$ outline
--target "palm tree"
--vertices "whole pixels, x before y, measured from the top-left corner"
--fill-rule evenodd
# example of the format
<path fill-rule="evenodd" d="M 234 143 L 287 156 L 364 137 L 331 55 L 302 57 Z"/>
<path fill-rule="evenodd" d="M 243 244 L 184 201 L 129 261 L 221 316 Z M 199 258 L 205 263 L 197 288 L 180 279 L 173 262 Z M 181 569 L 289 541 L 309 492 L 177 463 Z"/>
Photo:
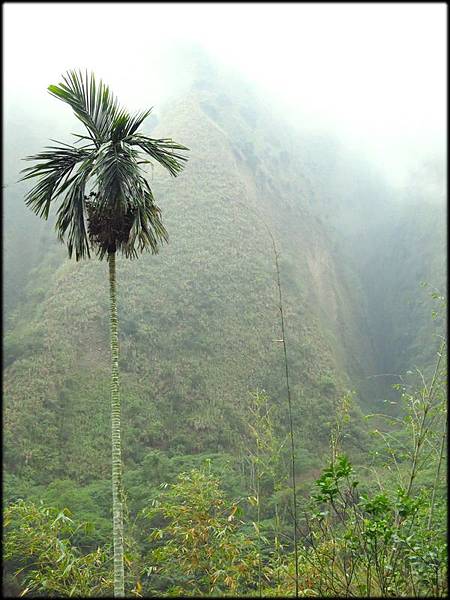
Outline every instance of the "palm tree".
<path fill-rule="evenodd" d="M 54 141 L 57 145 L 47 147 L 46 151 L 24 159 L 38 162 L 34 166 L 24 169 L 22 180 L 37 178 L 37 182 L 27 195 L 24 202 L 39 216 L 47 220 L 52 202 L 61 201 L 57 212 L 56 229 L 59 239 L 67 244 L 69 257 L 75 252 L 76 261 L 90 257 L 93 250 L 101 260 L 106 257 L 109 264 L 111 364 L 112 472 L 114 568 L 114 596 L 124 597 L 123 512 L 119 380 L 118 355 L 118 327 L 116 297 L 116 254 L 119 250 L 127 258 L 137 257 L 145 249 L 157 254 L 160 243 L 168 241 L 168 236 L 143 169 L 153 159 L 167 169 L 172 176 L 178 176 L 187 158 L 179 153 L 189 149 L 168 139 L 152 139 L 137 131 L 152 109 L 132 115 L 122 108 L 103 81 L 96 82 L 94 75 L 71 70 L 63 78 L 63 84 L 48 86 L 50 94 L 68 104 L 86 128 L 85 135 L 74 134 L 76 146 Z"/>

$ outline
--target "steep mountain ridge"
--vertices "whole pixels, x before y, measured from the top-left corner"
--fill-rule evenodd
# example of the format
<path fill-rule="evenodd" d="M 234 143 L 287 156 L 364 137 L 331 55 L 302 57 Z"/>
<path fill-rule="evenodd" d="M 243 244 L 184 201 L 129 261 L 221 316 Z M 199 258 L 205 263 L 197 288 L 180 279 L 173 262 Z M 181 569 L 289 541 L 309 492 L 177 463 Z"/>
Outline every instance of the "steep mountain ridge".
<path fill-rule="evenodd" d="M 373 333 L 373 301 L 368 296 L 370 275 L 363 279 L 362 257 L 372 256 L 361 240 L 374 232 L 372 220 L 367 230 L 361 229 L 370 199 L 358 208 L 358 198 L 366 199 L 371 185 L 383 197 L 383 187 L 369 181 L 346 191 L 342 169 L 351 172 L 351 164 L 337 160 L 335 143 L 305 136 L 298 138 L 247 90 L 205 71 L 190 90 L 166 107 L 152 133 L 153 137 L 171 137 L 191 148 L 189 164 L 181 176 L 173 180 L 156 166 L 150 180 L 171 239 L 157 256 L 145 255 L 136 261 L 118 260 L 118 286 L 124 440 L 124 459 L 127 465 L 141 465 L 147 453 L 157 448 L 171 455 L 229 451 L 238 452 L 247 433 L 249 392 L 264 387 L 270 395 L 279 436 L 286 435 L 287 413 L 282 349 L 273 252 L 263 221 L 271 228 L 279 249 L 296 433 L 300 465 L 317 460 L 328 444 L 328 435 L 336 405 L 345 389 L 376 373 L 379 344 Z M 109 343 L 107 265 L 94 260 L 76 264 L 65 259 L 64 248 L 53 239 L 52 229 L 32 215 L 40 236 L 40 249 L 24 286 L 18 279 L 5 342 L 5 463 L 7 471 L 45 484 L 56 478 L 68 478 L 83 483 L 108 476 L 110 469 L 109 422 Z M 350 443 L 359 446 L 363 435 L 359 411 L 356 407 Z M 351 215 L 355 223 L 349 240 L 342 235 Z M 362 402 L 370 406 L 372 392 L 361 386 Z M 9 248 L 20 247 L 23 232 L 7 242 Z M 11 214 L 11 228 L 21 221 L 21 210 Z"/>
<path fill-rule="evenodd" d="M 311 278 L 302 257 L 309 251 L 311 265 L 320 264 L 311 248 L 323 234 L 300 203 L 289 220 L 282 217 L 283 199 L 293 203 L 292 197 L 276 195 L 282 207 L 273 204 L 275 185 L 262 187 L 235 154 L 226 135 L 204 113 L 195 93 L 172 106 L 165 121 L 162 117 L 154 136 L 170 135 L 192 148 L 189 166 L 175 181 L 155 170 L 152 181 L 156 197 L 162 206 L 171 241 L 157 257 L 147 255 L 134 262 L 118 260 L 119 316 L 121 327 L 121 364 L 125 431 L 124 458 L 139 463 L 146 449 L 158 447 L 181 453 L 233 447 L 245 433 L 249 390 L 264 386 L 277 404 L 280 427 L 285 420 L 284 385 L 281 346 L 272 340 L 280 338 L 273 257 L 267 232 L 240 203 L 252 205 L 269 221 L 279 243 L 289 341 L 296 419 L 303 432 L 305 446 L 314 446 L 306 421 L 328 421 L 336 390 L 341 389 L 346 375 L 341 372 L 312 305 L 322 289 L 307 290 L 306 282 Z M 32 276 L 40 291 L 30 289 L 22 310 L 28 310 L 28 329 L 19 337 L 20 309 L 6 342 L 6 369 L 5 374 L 7 467 L 18 473 L 31 472 L 45 482 L 56 476 L 68 476 L 82 480 L 103 476 L 108 471 L 109 451 L 108 318 L 106 264 L 93 261 L 77 264 L 65 260 L 53 274 L 45 259 Z M 308 411 L 307 419 L 299 398 L 300 393 L 317 398 L 316 410 Z M 299 225 L 303 233 L 291 249 L 290 244 Z M 47 260 L 62 258 L 55 245 Z M 327 256 L 325 265 L 333 270 L 332 258 Z M 83 431 L 83 444 L 79 444 L 79 432 Z M 326 441 L 326 426 L 321 435 Z"/>

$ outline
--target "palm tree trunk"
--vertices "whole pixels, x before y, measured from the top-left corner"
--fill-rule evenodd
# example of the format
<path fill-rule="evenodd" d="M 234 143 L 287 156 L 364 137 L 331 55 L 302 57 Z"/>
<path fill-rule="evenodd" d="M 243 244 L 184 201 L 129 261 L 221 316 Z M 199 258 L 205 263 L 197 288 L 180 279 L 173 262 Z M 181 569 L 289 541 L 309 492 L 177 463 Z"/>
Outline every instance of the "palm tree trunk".
<path fill-rule="evenodd" d="M 118 341 L 118 326 L 116 296 L 116 283 L 115 252 L 108 252 L 110 295 L 110 328 L 111 350 L 111 393 L 112 441 L 112 484 L 113 506 L 113 535 L 114 557 L 114 597 L 124 597 L 124 569 L 123 546 L 123 519 L 122 486 L 121 439 L 120 425 L 121 421 L 121 410 L 119 392 L 119 371 L 118 358 L 119 354 Z"/>

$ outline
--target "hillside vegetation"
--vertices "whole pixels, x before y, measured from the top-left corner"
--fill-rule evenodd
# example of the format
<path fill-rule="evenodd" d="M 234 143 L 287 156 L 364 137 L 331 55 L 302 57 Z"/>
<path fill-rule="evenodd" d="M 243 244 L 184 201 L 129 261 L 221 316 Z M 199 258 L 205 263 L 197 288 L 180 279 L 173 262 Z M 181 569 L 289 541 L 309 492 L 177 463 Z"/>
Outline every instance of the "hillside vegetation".
<path fill-rule="evenodd" d="M 260 492 L 266 501 L 257 519 L 289 538 L 290 504 L 288 418 L 274 256 L 266 225 L 270 228 L 279 249 L 296 446 L 297 474 L 301 506 L 306 506 L 311 486 L 330 457 L 330 436 L 335 430 L 348 389 L 356 391 L 346 410 L 345 433 L 338 446 L 356 466 L 367 462 L 367 448 L 376 449 L 363 413 L 384 411 L 394 378 L 377 378 L 380 373 L 402 374 L 416 365 L 432 372 L 443 317 L 430 321 L 432 307 L 422 281 L 443 291 L 445 276 L 445 239 L 441 204 L 427 204 L 427 190 L 418 183 L 410 201 L 389 188 L 375 171 L 343 150 L 332 138 L 292 131 L 249 90 L 227 75 L 200 68 L 190 89 L 165 107 L 152 122 L 151 136 L 172 137 L 192 149 L 187 169 L 175 180 L 168 180 L 156 167 L 149 177 L 171 241 L 155 256 L 147 254 L 137 261 L 118 259 L 117 267 L 124 468 L 130 531 L 146 509 L 147 527 L 164 530 L 173 541 L 160 550 L 138 534 L 140 553 L 168 575 L 174 568 L 172 552 L 178 536 L 179 502 L 201 486 L 216 518 L 211 527 L 228 531 L 214 549 L 219 574 L 208 573 L 195 590 L 186 583 L 196 578 L 187 567 L 186 580 L 178 570 L 170 593 L 253 592 L 260 539 L 249 535 L 257 515 L 251 501 L 244 509 L 247 526 L 229 519 L 235 497 L 256 497 L 258 475 L 249 448 L 255 448 L 255 410 L 270 424 L 272 466 L 262 468 Z M 55 241 L 50 223 L 42 224 L 23 207 L 23 187 L 5 189 L 4 459 L 6 504 L 22 499 L 68 509 L 96 527 L 81 538 L 84 550 L 96 553 L 98 543 L 107 544 L 110 533 L 110 381 L 107 266 L 95 260 L 77 263 L 67 260 L 64 248 Z M 292 562 L 285 566 L 280 556 L 272 556 L 270 580 L 279 582 L 272 590 L 292 589 Z M 227 541 L 243 557 L 227 583 L 221 571 L 229 562 Z M 149 503 L 164 482 L 173 486 L 160 511 L 150 512 Z M 170 585 L 162 577 L 146 590 L 156 595 Z M 402 496 L 383 508 L 395 521 L 393 506 L 406 501 Z M 85 563 L 100 566 L 102 557 L 86 554 Z M 321 564 L 314 563 L 307 576 L 314 582 Z M 130 548 L 129 564 L 140 564 Z M 13 147 L 13 153 L 30 154 L 28 149 Z M 33 518 L 46 525 L 37 507 Z M 265 401 L 255 408 L 255 398 Z"/>

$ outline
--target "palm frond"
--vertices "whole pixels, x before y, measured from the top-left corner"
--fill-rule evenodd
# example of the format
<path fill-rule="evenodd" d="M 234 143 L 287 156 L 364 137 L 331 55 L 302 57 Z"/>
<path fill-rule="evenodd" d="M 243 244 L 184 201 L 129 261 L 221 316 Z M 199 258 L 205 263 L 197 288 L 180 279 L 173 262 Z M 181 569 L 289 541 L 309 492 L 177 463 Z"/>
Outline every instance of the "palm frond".
<path fill-rule="evenodd" d="M 140 172 L 136 159 L 136 151 L 128 147 L 118 150 L 114 145 L 104 151 L 109 156 L 103 156 L 94 172 L 96 179 L 96 191 L 95 202 L 89 205 L 90 221 L 89 231 L 100 259 L 105 255 L 109 248 L 122 251 L 127 258 L 137 257 L 138 251 L 150 250 L 157 254 L 159 244 L 168 241 L 167 232 L 162 223 L 160 208 L 156 206 L 150 186 Z"/>
<path fill-rule="evenodd" d="M 150 138 L 141 134 L 134 133 L 128 136 L 124 141 L 131 146 L 137 146 L 146 154 L 155 160 L 169 171 L 172 176 L 177 176 L 184 168 L 184 164 L 189 159 L 178 151 L 189 151 L 189 148 L 175 142 L 171 138 L 157 139 Z"/>
<path fill-rule="evenodd" d="M 80 71 L 70 70 L 63 78 L 63 82 L 58 85 L 51 85 L 47 88 L 51 95 L 69 104 L 76 115 L 85 126 L 91 138 L 97 146 L 108 139 L 112 124 L 120 109 L 117 100 L 108 87 L 100 80 L 97 85 L 94 74 L 84 74 Z"/>
<path fill-rule="evenodd" d="M 111 138 L 113 142 L 128 141 L 126 138 L 133 135 L 152 111 L 152 107 L 150 109 L 137 113 L 133 116 L 124 111 L 117 115 L 112 125 L 111 132 Z"/>
<path fill-rule="evenodd" d="M 79 139 L 75 140 L 75 143 L 78 143 L 84 140 L 92 141 L 92 138 L 89 136 L 82 135 L 75 133 L 72 132 L 72 135 L 77 138 Z"/>
<path fill-rule="evenodd" d="M 97 155 L 96 164 L 92 172 L 92 176 L 96 179 L 94 185 L 97 191 L 99 202 L 102 206 L 108 205 L 113 206 L 118 210 L 123 210 L 134 196 L 136 187 L 139 180 L 139 167 L 137 163 L 138 153 L 127 145 L 121 144 L 116 144 L 111 142 L 102 146 Z"/>
<path fill-rule="evenodd" d="M 141 180 L 142 186 L 140 189 L 141 193 L 138 197 L 140 201 L 135 203 L 133 207 L 133 215 L 134 217 L 129 239 L 125 252 L 135 248 L 135 244 L 137 241 L 139 251 L 142 252 L 145 250 L 150 249 L 153 254 L 157 254 L 161 243 L 168 242 L 168 234 L 163 224 L 160 209 L 155 203 L 151 188 L 143 177 Z"/>
<path fill-rule="evenodd" d="M 85 167 L 80 169 L 71 182 L 70 186 L 66 195 L 57 212 L 57 220 L 55 225 L 60 241 L 65 241 L 67 245 L 70 258 L 75 250 L 75 256 L 77 261 L 85 257 L 90 257 L 89 243 L 85 221 L 85 191 L 86 185 L 89 175 L 89 168 Z M 67 230 L 67 239 L 65 239 Z"/>
<path fill-rule="evenodd" d="M 49 146 L 46 151 L 23 159 L 29 161 L 39 161 L 36 165 L 26 168 L 21 171 L 24 175 L 19 181 L 23 181 L 34 178 L 38 178 L 36 185 L 26 194 L 25 203 L 40 217 L 47 219 L 51 203 L 72 182 L 70 177 L 75 167 L 92 156 L 92 151 L 87 148 L 77 148 L 64 144 L 64 146 Z"/>

